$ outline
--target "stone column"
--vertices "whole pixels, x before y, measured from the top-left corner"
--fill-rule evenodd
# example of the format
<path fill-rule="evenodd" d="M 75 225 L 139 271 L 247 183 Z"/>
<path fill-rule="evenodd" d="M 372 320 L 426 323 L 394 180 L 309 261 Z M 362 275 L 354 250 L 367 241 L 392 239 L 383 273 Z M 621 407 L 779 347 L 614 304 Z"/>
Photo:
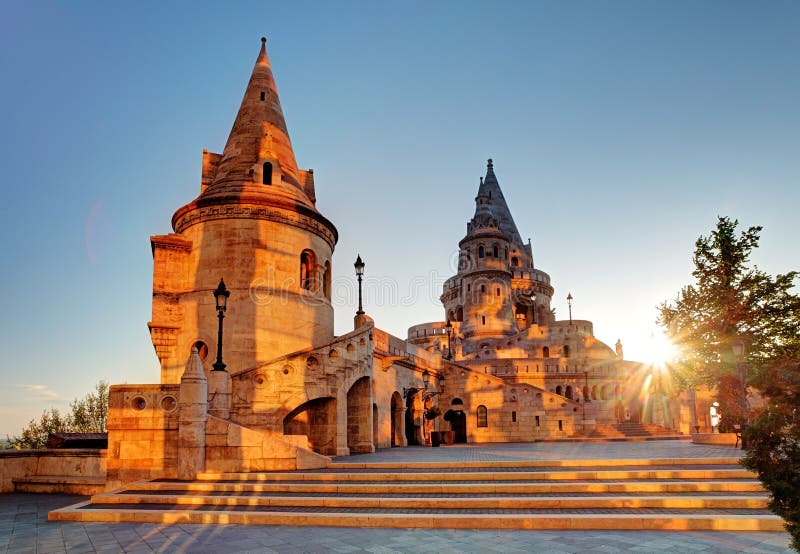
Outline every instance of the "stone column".
<path fill-rule="evenodd" d="M 178 479 L 191 480 L 195 478 L 198 473 L 204 470 L 205 462 L 205 435 L 207 404 L 207 383 L 200 358 L 197 349 L 193 347 L 180 382 L 179 421 L 178 468 Z"/>
<path fill-rule="evenodd" d="M 230 374 L 226 371 L 213 370 L 210 372 L 209 383 L 208 413 L 213 416 L 227 420 L 230 418 L 230 395 L 231 381 Z"/>

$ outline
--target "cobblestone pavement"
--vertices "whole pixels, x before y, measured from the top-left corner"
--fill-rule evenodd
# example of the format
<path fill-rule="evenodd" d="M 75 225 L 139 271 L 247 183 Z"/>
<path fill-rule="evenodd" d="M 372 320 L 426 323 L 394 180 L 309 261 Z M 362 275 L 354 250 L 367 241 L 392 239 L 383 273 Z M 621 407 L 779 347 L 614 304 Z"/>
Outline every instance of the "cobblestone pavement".
<path fill-rule="evenodd" d="M 215 553 L 231 552 L 324 553 L 477 553 L 488 554 L 496 552 L 545 553 L 681 552 L 788 552 L 789 536 L 785 533 L 763 532 L 657 532 L 635 531 L 548 531 L 371 529 L 315 527 L 215 525 L 177 525 L 118 523 L 64 523 L 47 521 L 47 511 L 86 499 L 82 497 L 60 495 L 0 494 L 0 552 L 19 553 L 192 552 Z"/>
<path fill-rule="evenodd" d="M 373 454 L 363 454 L 334 458 L 334 462 L 362 463 L 385 462 L 399 463 L 410 462 L 514 461 L 533 460 L 591 459 L 652 459 L 675 458 L 712 458 L 742 456 L 742 450 L 729 446 L 695 444 L 685 440 L 656 440 L 636 442 L 552 442 L 455 445 L 436 448 L 416 446 L 405 448 L 382 449 Z"/>

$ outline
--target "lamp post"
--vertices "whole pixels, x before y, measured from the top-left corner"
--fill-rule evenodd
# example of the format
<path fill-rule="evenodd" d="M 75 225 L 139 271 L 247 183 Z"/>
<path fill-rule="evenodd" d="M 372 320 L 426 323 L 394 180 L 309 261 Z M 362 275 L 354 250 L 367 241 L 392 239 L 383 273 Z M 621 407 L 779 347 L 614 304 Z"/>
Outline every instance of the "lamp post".
<path fill-rule="evenodd" d="M 448 339 L 448 353 L 446 359 L 451 361 L 452 357 L 452 350 L 451 346 L 453 326 L 449 318 L 448 317 L 445 327 L 447 333 Z"/>
<path fill-rule="evenodd" d="M 357 316 L 364 315 L 362 303 L 362 279 L 364 272 L 365 265 L 361 258 L 359 253 L 354 264 L 355 269 L 358 281 L 358 309 L 356 313 Z"/>
<path fill-rule="evenodd" d="M 216 302 L 216 307 L 218 314 L 218 330 L 217 353 L 217 357 L 213 367 L 213 371 L 225 371 L 226 365 L 223 361 L 222 357 L 223 339 L 223 320 L 227 305 L 227 300 L 231 292 L 227 290 L 222 277 L 218 286 L 213 292 Z"/>
<path fill-rule="evenodd" d="M 569 324 L 572 325 L 572 303 L 573 297 L 569 291 L 567 298 L 569 313 Z"/>
<path fill-rule="evenodd" d="M 740 383 L 739 397 L 741 413 L 741 431 L 743 432 L 749 423 L 747 399 L 747 386 L 745 380 L 745 364 L 744 360 L 745 344 L 741 339 L 736 339 L 732 345 L 732 350 L 737 362 L 737 367 Z M 746 442 L 742 433 L 742 448 L 746 449 Z"/>

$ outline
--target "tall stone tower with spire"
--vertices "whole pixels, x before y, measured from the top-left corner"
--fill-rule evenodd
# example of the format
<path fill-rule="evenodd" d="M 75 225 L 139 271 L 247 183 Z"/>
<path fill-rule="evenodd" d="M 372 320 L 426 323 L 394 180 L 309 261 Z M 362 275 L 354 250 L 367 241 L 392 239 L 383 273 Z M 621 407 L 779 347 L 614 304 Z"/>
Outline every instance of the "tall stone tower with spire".
<path fill-rule="evenodd" d="M 316 209 L 313 170 L 301 170 L 297 166 L 266 49 L 264 38 L 240 107 L 222 154 L 203 151 L 200 193 L 194 200 L 177 210 L 172 218 L 173 234 L 151 237 L 154 267 L 151 337 L 161 364 L 161 382 L 177 384 L 190 351 L 196 346 L 200 355 L 211 363 L 217 344 L 217 315 L 212 292 L 222 278 L 231 292 L 224 330 L 225 361 L 232 374 L 281 355 L 327 342 L 333 338 L 333 311 L 330 300 L 331 257 L 337 240 L 337 228 Z"/>
<path fill-rule="evenodd" d="M 553 291 L 547 274 L 534 268 L 531 242 L 523 243 L 494 172 L 492 159 L 487 162 L 486 176 L 480 180 L 474 216 L 468 223 L 466 236 L 459 242 L 459 262 L 458 273 L 447 281 L 441 298 L 449 321 L 459 322 L 460 333 L 466 339 L 501 339 L 523 331 L 535 323 L 548 324 L 553 318 L 550 307 Z"/>

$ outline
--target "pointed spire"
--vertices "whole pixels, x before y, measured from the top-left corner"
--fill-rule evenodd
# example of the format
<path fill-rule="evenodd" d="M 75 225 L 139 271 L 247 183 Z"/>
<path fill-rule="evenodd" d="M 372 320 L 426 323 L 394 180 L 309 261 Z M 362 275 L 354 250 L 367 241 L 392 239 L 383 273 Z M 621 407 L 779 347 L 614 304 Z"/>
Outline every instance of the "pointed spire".
<path fill-rule="evenodd" d="M 197 347 L 193 346 L 191 350 L 191 353 L 186 363 L 183 378 L 196 378 L 205 380 L 205 376 L 202 362 Z"/>
<path fill-rule="evenodd" d="M 260 174 L 260 165 L 265 161 L 276 163 L 286 182 L 302 188 L 303 184 L 299 182 L 297 166 L 266 49 L 266 38 L 262 37 L 260 50 L 239 110 L 220 160 L 215 177 L 209 188 L 211 193 L 216 185 L 253 182 L 255 174 Z"/>
<path fill-rule="evenodd" d="M 488 200 L 488 204 L 492 215 L 498 222 L 499 228 L 508 238 L 513 243 L 522 248 L 523 243 L 505 199 L 496 176 L 493 169 L 493 161 L 491 158 L 487 160 L 487 169 L 485 178 L 481 178 L 478 194 L 476 198 L 476 216 L 482 208 L 479 199 L 483 197 L 484 201 Z"/>

